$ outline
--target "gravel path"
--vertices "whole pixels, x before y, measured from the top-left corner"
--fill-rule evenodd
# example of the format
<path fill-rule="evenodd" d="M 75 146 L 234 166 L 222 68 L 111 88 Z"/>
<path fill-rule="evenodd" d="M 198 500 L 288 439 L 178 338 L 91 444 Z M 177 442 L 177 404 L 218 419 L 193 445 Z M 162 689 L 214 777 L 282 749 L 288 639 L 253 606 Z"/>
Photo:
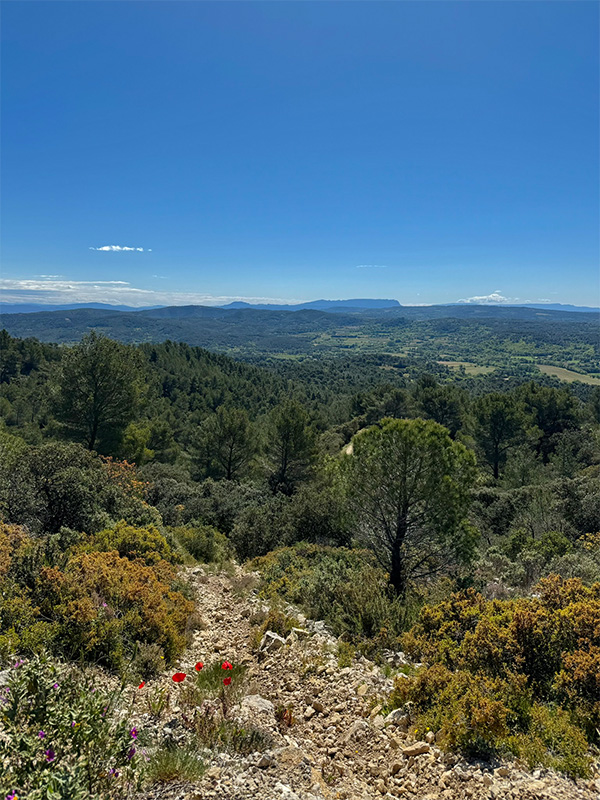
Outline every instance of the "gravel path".
<path fill-rule="evenodd" d="M 209 797 L 224 800 L 344 800 L 393 800 L 481 799 L 512 798 L 519 800 L 600 800 L 600 781 L 573 781 L 546 771 L 526 772 L 509 763 L 486 764 L 470 763 L 441 752 L 432 740 L 417 743 L 404 731 L 406 719 L 392 725 L 379 713 L 381 704 L 393 686 L 376 665 L 362 658 L 342 670 L 337 666 L 337 641 L 321 622 L 308 621 L 296 612 L 302 631 L 290 634 L 285 643 L 273 637 L 266 653 L 253 649 L 256 627 L 249 621 L 266 607 L 253 591 L 242 587 L 247 580 L 238 568 L 234 576 L 207 573 L 203 568 L 189 569 L 205 628 L 195 633 L 193 644 L 181 662 L 181 670 L 192 673 L 195 661 L 210 663 L 222 658 L 247 667 L 245 698 L 232 712 L 239 718 L 251 722 L 272 739 L 268 750 L 241 757 L 216 752 L 210 756 L 210 768 L 196 785 L 167 784 L 156 787 L 136 800 L 204 800 Z M 279 706 L 292 709 L 294 724 L 280 728 L 275 712 Z M 172 686 L 170 673 L 155 683 Z"/>

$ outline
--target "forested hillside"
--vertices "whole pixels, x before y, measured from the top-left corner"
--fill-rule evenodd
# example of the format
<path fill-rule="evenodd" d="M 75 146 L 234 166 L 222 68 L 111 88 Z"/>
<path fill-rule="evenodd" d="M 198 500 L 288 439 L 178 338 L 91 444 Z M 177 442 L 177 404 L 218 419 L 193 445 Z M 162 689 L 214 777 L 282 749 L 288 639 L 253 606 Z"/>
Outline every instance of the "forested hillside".
<path fill-rule="evenodd" d="M 132 346 L 92 333 L 71 348 L 12 336 L 0 333 L 0 577 L 0 667 L 38 657 L 92 663 L 130 682 L 143 682 L 170 664 L 175 668 L 196 625 L 191 594 L 177 571 L 177 563 L 238 561 L 260 571 L 262 595 L 325 621 L 340 640 L 340 665 L 364 652 L 399 678 L 385 702 L 389 711 L 410 701 L 412 730 L 434 729 L 443 748 L 476 757 L 518 756 L 524 763 L 555 768 L 574 776 L 590 776 L 600 723 L 597 679 L 600 655 L 600 388 L 581 384 L 566 385 L 546 375 L 474 374 L 406 356 L 369 354 L 299 362 L 271 359 L 259 367 L 175 341 Z M 285 614 L 264 624 L 288 630 Z M 134 766 L 114 742 L 116 760 Z M 403 650 L 409 660 L 397 663 L 389 656 Z M 84 703 L 75 687 L 70 702 Z"/>
<path fill-rule="evenodd" d="M 194 306 L 161 308 L 132 312 L 91 309 L 4 315 L 2 324 L 14 336 L 35 337 L 43 341 L 73 343 L 92 330 L 127 343 L 164 342 L 167 338 L 249 359 L 271 356 L 300 359 L 330 355 L 391 353 L 435 361 L 465 362 L 482 367 L 499 367 L 517 371 L 525 369 L 536 377 L 540 365 L 551 365 L 581 373 L 581 380 L 600 381 L 600 341 L 598 335 L 598 314 L 513 307 L 459 306 L 399 307 L 383 309 L 347 309 L 334 313 L 316 310 L 285 311 Z"/>

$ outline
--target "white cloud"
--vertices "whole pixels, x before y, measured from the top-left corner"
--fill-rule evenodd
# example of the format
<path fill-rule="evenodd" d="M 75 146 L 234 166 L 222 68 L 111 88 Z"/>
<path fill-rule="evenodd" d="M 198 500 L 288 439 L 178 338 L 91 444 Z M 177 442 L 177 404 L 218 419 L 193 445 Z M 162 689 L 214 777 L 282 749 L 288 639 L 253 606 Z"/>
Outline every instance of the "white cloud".
<path fill-rule="evenodd" d="M 498 289 L 488 295 L 480 296 L 474 296 L 467 298 L 458 300 L 457 303 L 484 304 L 508 304 L 518 302 L 520 298 L 509 298 L 502 295 L 500 290 Z"/>
<path fill-rule="evenodd" d="M 123 304 L 137 307 L 159 305 L 206 305 L 215 306 L 237 301 L 243 301 L 251 303 L 275 303 L 279 304 L 301 302 L 297 299 L 264 297 L 218 296 L 195 292 L 180 292 L 158 291 L 137 288 L 125 281 L 115 280 L 77 281 L 35 278 L 37 279 L 0 279 L 0 295 L 4 303 L 32 303 L 61 304 L 97 302 L 118 305 Z"/>
<path fill-rule="evenodd" d="M 115 245 L 106 245 L 98 247 L 89 247 L 90 250 L 99 251 L 131 251 L 144 252 L 144 248 L 140 247 L 121 246 Z M 146 252 L 152 252 L 152 249 L 147 249 Z"/>
<path fill-rule="evenodd" d="M 360 264 L 362 265 L 358 265 L 354 268 L 359 269 L 382 269 L 387 268 L 387 265 L 367 264 Z"/>

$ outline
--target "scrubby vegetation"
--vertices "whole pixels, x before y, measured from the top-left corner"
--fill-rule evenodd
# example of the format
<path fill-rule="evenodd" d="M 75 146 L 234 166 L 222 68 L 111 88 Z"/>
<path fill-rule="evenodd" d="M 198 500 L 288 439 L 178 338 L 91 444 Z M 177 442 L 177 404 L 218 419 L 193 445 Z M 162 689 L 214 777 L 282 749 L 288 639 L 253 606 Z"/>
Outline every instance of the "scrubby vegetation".
<path fill-rule="evenodd" d="M 137 732 L 118 712 L 118 690 L 111 692 L 99 689 L 96 676 L 67 665 L 33 657 L 26 662 L 16 661 L 0 699 L 0 723 L 3 734 L 0 738 L 0 795 L 45 800 L 54 797 L 68 797 L 74 800 L 94 800 L 126 796 L 128 790 L 139 785 L 140 768 L 144 763 L 144 753 L 137 739 Z"/>
<path fill-rule="evenodd" d="M 449 746 L 482 755 L 509 750 L 533 764 L 539 763 L 581 776 L 588 774 L 587 741 L 597 742 L 600 722 L 600 583 L 587 587 L 578 579 L 564 580 L 554 574 L 540 581 L 531 597 L 508 600 L 487 600 L 473 589 L 452 596 L 438 605 L 423 608 L 417 623 L 402 639 L 407 653 L 428 665 L 414 678 L 397 680 L 392 705 L 413 701 L 417 710 L 417 728 L 441 731 L 441 740 Z"/>
<path fill-rule="evenodd" d="M 386 651 L 402 650 L 425 665 L 414 675 L 399 679 L 392 703 L 413 702 L 419 728 L 435 728 L 446 747 L 483 755 L 511 752 L 528 763 L 552 765 L 573 775 L 586 774 L 589 747 L 598 746 L 600 533 L 600 390 L 579 383 L 566 387 L 550 377 L 455 374 L 445 367 L 392 356 L 252 366 L 181 344 L 127 346 L 93 335 L 71 349 L 3 336 L 0 365 L 0 667 L 41 658 L 97 665 L 130 683 L 148 678 L 176 661 L 199 620 L 177 566 L 202 562 L 248 561 L 261 575 L 260 590 L 269 597 L 300 606 L 307 615 L 327 621 L 342 639 L 338 660 L 345 665 L 355 648 L 377 659 Z M 203 770 L 192 754 L 167 749 L 155 766 L 159 773 Z M 223 730 L 197 730 L 194 737 L 214 736 L 228 747 L 251 747 L 253 733 L 235 731 L 228 721 Z M 89 389 L 68 398 L 73 376 Z"/>
<path fill-rule="evenodd" d="M 396 646 L 399 642 L 399 636 L 404 628 L 407 611 L 407 602 L 395 596 L 390 587 L 387 572 L 377 565 L 373 555 L 366 550 L 328 547 L 299 543 L 292 547 L 277 550 L 250 563 L 250 568 L 260 570 L 264 596 L 271 598 L 279 598 L 301 607 L 309 617 L 326 620 L 337 635 L 362 646 L 363 650 L 372 654 L 379 648 Z"/>
<path fill-rule="evenodd" d="M 87 536 L 63 529 L 61 534 L 35 539 L 20 526 L 0 524 L 0 552 L 2 556 L 2 595 L 0 599 L 0 657 L 6 664 L 14 654 L 32 655 L 50 651 L 76 661 L 81 659 L 122 672 L 139 644 L 156 644 L 167 663 L 171 663 L 184 648 L 186 627 L 194 605 L 173 587 L 176 575 L 172 565 L 173 554 L 164 537 L 154 528 L 140 529 L 119 523 L 112 529 Z"/>

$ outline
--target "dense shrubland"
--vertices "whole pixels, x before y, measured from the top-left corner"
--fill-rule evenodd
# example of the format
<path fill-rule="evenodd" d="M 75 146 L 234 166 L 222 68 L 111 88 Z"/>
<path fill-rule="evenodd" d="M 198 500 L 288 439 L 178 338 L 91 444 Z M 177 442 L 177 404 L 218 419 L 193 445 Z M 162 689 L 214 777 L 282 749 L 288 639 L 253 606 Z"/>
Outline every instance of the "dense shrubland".
<path fill-rule="evenodd" d="M 414 702 L 417 711 L 417 727 L 435 729 L 449 746 L 484 755 L 509 750 L 530 762 L 554 766 L 576 776 L 588 774 L 587 740 L 597 742 L 600 714 L 600 582 L 587 587 L 578 579 L 564 580 L 555 574 L 540 581 L 531 597 L 508 600 L 487 600 L 473 589 L 452 596 L 438 605 L 423 608 L 415 625 L 402 639 L 407 653 L 428 665 L 414 680 L 397 680 L 392 703 Z"/>
<path fill-rule="evenodd" d="M 2 594 L 0 598 L 0 658 L 6 664 L 13 654 L 34 655 L 46 650 L 73 660 L 83 660 L 102 665 L 122 673 L 130 666 L 140 645 L 157 645 L 167 663 L 172 663 L 183 650 L 193 606 L 177 589 L 174 555 L 165 538 L 153 527 L 142 529 L 120 524 L 90 536 L 63 528 L 59 534 L 46 537 L 33 537 L 22 527 L 2 523 L 0 527 Z"/>
<path fill-rule="evenodd" d="M 72 350 L 3 336 L 0 345 L 0 668 L 18 657 L 52 657 L 98 664 L 131 680 L 175 662 L 197 620 L 177 571 L 178 563 L 221 562 L 234 556 L 261 571 L 263 593 L 302 606 L 307 614 L 327 620 L 345 642 L 375 657 L 384 649 L 403 650 L 426 665 L 415 675 L 399 680 L 393 702 L 414 702 L 419 725 L 438 729 L 447 746 L 478 753 L 513 752 L 531 763 L 548 763 L 576 775 L 585 773 L 587 744 L 597 744 L 600 553 L 600 390 L 580 385 L 568 388 L 547 377 L 535 382 L 418 371 L 417 362 L 368 356 L 334 369 L 328 364 L 251 366 L 180 344 L 125 346 L 92 335 Z"/>

